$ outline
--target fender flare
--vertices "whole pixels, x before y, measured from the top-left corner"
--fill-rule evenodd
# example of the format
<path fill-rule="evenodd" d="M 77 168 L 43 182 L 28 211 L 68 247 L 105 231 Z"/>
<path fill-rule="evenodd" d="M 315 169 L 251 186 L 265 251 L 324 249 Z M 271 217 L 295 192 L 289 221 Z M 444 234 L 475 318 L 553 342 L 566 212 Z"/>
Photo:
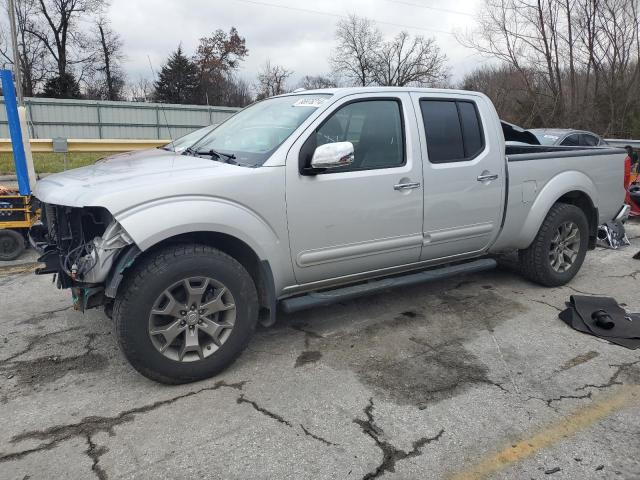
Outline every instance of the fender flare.
<path fill-rule="evenodd" d="M 517 248 L 522 249 L 527 248 L 535 238 L 544 220 L 552 206 L 561 198 L 565 195 L 572 192 L 580 192 L 586 195 L 590 200 L 597 212 L 598 206 L 598 191 L 594 182 L 587 175 L 578 171 L 572 170 L 560 173 L 549 180 L 540 191 L 536 197 L 530 209 L 524 222 L 516 243 Z"/>
<path fill-rule="evenodd" d="M 228 235 L 245 243 L 256 255 L 260 263 L 268 261 L 270 266 L 269 271 L 272 277 L 274 291 L 293 275 L 288 246 L 288 238 L 281 238 L 273 227 L 262 217 L 246 206 L 222 198 L 195 195 L 165 198 L 140 205 L 113 215 L 142 253 L 163 241 L 179 235 L 200 232 L 208 232 Z"/>

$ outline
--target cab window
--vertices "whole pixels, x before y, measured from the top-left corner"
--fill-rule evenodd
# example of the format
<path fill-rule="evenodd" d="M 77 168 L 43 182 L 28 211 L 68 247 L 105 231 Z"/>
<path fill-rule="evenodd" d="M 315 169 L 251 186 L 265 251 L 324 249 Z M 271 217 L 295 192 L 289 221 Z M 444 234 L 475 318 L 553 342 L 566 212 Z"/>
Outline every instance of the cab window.
<path fill-rule="evenodd" d="M 581 144 L 585 146 L 598 146 L 599 144 L 599 138 L 595 137 L 594 135 L 586 134 L 582 134 L 582 140 Z"/>
<path fill-rule="evenodd" d="M 400 101 L 395 99 L 377 99 L 375 100 L 359 100 L 342 106 L 323 122 L 310 136 L 301 149 L 301 167 L 309 166 L 315 148 L 323 144 L 348 141 L 354 145 L 354 162 L 346 167 L 324 173 L 337 173 L 350 171 L 397 167 L 405 164 L 404 134 Z"/>
<path fill-rule="evenodd" d="M 581 145 L 580 140 L 580 135 L 578 134 L 572 134 L 568 136 L 561 142 L 560 146 L 579 146 Z"/>
<path fill-rule="evenodd" d="M 473 159 L 484 150 L 485 145 L 482 127 L 476 104 L 470 101 L 442 99 L 421 99 L 420 104 L 427 146 L 429 162 L 434 164 L 467 161 Z"/>

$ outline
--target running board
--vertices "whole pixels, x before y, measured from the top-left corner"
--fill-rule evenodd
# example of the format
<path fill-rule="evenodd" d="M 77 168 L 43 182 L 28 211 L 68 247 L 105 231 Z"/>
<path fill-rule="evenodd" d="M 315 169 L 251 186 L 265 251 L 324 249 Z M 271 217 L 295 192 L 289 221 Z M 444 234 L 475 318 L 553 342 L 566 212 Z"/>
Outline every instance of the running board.
<path fill-rule="evenodd" d="M 329 290 L 314 292 L 302 296 L 287 298 L 281 301 L 280 305 L 285 313 L 291 313 L 307 309 L 330 305 L 331 304 L 364 296 L 387 289 L 403 286 L 409 286 L 443 279 L 458 275 L 478 272 L 492 269 L 497 266 L 496 260 L 487 258 L 464 263 L 432 269 L 400 276 L 373 280 L 366 283 Z"/>

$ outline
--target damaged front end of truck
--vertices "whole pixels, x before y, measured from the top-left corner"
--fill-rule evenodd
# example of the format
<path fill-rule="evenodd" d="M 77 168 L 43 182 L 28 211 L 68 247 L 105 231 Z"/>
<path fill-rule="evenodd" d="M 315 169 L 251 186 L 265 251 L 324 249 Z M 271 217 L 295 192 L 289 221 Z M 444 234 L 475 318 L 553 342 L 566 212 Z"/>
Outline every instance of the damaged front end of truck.
<path fill-rule="evenodd" d="M 41 210 L 41 220 L 31 228 L 29 236 L 32 246 L 42 254 L 38 260 L 45 265 L 34 272 L 39 275 L 53 274 L 58 288 L 72 290 L 74 309 L 82 311 L 104 305 L 108 314 L 124 271 L 134 260 L 140 251 L 128 234 L 106 209 L 101 207 L 73 207 L 42 203 Z"/>

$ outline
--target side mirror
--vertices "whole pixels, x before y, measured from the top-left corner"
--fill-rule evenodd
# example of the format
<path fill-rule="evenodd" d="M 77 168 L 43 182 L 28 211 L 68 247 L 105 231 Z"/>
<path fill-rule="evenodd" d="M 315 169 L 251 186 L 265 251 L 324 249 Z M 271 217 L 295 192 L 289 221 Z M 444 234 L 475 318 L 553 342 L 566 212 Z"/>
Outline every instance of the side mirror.
<path fill-rule="evenodd" d="M 333 169 L 348 166 L 354 162 L 354 148 L 352 142 L 338 142 L 321 145 L 315 149 L 311 162 L 311 169 Z"/>

